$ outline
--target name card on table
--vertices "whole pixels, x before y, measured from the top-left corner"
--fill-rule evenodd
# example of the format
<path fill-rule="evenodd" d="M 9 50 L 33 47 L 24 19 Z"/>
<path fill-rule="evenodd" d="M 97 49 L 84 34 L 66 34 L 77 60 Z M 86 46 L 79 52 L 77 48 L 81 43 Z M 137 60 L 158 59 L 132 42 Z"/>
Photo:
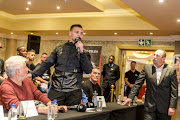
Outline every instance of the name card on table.
<path fill-rule="evenodd" d="M 0 105 L 0 120 L 3 120 L 4 118 L 4 114 L 3 107 L 4 106 Z"/>
<path fill-rule="evenodd" d="M 102 107 L 106 107 L 106 104 L 104 96 L 97 96 L 97 101 L 98 101 L 100 97 L 102 102 Z"/>
<path fill-rule="evenodd" d="M 38 114 L 37 110 L 35 106 L 34 100 L 28 100 L 26 101 L 21 101 L 21 102 L 18 107 L 18 109 L 17 107 L 18 112 L 19 117 L 21 114 L 24 114 L 24 117 L 29 117 L 38 116 Z"/>

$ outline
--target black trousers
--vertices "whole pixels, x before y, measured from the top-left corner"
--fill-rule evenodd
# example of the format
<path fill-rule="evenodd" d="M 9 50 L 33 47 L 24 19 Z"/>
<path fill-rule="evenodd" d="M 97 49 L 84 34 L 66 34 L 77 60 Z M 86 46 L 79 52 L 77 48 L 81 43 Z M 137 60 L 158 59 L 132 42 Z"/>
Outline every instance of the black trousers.
<path fill-rule="evenodd" d="M 112 85 L 109 85 L 105 88 L 103 88 L 103 94 L 105 98 L 106 103 L 107 102 L 110 102 L 110 98 L 111 92 L 110 94 L 111 88 L 110 86 Z M 115 90 L 116 86 L 114 85 L 114 92 L 116 89 Z M 114 96 L 115 98 L 115 95 Z"/>
<path fill-rule="evenodd" d="M 52 88 L 51 88 L 48 94 L 48 98 L 51 100 L 57 99 L 58 106 L 59 105 L 64 105 L 69 106 L 76 105 L 80 104 L 82 97 L 82 93 L 81 89 L 79 89 L 69 92 L 61 92 L 57 91 Z"/>
<path fill-rule="evenodd" d="M 168 116 L 168 113 L 161 113 L 157 111 L 153 111 L 155 112 L 145 112 L 144 116 L 144 120 L 171 120 L 171 116 Z"/>
<path fill-rule="evenodd" d="M 109 93 L 110 95 L 110 88 L 108 87 L 109 88 L 104 88 L 103 93 L 103 94 L 105 98 L 106 102 L 110 102 L 110 98 Z M 109 96 L 109 97 L 108 97 L 108 96 Z"/>

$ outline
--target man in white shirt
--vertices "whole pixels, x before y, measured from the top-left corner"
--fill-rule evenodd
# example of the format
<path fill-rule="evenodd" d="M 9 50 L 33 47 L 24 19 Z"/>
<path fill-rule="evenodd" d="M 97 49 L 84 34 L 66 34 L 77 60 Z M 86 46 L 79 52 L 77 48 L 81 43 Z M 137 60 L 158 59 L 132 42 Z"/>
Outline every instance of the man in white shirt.
<path fill-rule="evenodd" d="M 131 90 L 127 100 L 121 105 L 125 105 L 127 103 L 131 104 L 130 103 L 139 90 L 143 84 L 145 79 L 146 81 L 147 88 L 146 93 L 146 97 L 144 105 L 144 109 L 145 113 L 144 118 L 146 120 L 170 120 L 172 115 L 174 115 L 176 107 L 177 107 L 178 91 L 178 85 L 176 71 L 174 68 L 168 67 L 165 63 L 166 56 L 166 52 L 163 50 L 158 50 L 156 51 L 155 52 L 153 62 L 154 64 L 149 65 L 145 65 L 142 71 L 136 81 L 132 89 Z"/>

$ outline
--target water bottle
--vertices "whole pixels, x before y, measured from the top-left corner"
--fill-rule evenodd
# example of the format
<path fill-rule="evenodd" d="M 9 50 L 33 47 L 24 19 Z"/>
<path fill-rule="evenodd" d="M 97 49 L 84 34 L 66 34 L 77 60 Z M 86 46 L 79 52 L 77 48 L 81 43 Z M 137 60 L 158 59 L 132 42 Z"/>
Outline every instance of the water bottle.
<path fill-rule="evenodd" d="M 137 105 L 137 96 L 135 96 L 133 100 L 133 105 Z"/>
<path fill-rule="evenodd" d="M 117 104 L 121 104 L 121 94 L 118 95 Z"/>
<path fill-rule="evenodd" d="M 145 101 L 145 93 L 142 97 L 142 103 L 146 102 Z"/>
<path fill-rule="evenodd" d="M 96 89 L 93 94 L 92 102 L 94 103 L 94 107 L 97 107 L 97 98 L 98 92 L 97 94 Z"/>
<path fill-rule="evenodd" d="M 12 104 L 11 107 L 11 108 L 8 113 L 8 120 L 17 120 L 17 113 L 16 104 Z"/>
<path fill-rule="evenodd" d="M 102 99 L 100 97 L 98 100 L 97 107 L 97 111 L 102 111 Z"/>
<path fill-rule="evenodd" d="M 51 104 L 48 109 L 48 120 L 54 120 L 55 118 L 55 110 L 54 101 L 51 101 Z"/>
<path fill-rule="evenodd" d="M 54 99 L 54 105 L 55 109 L 54 107 L 55 117 L 57 117 L 57 112 L 58 108 L 57 99 Z"/>

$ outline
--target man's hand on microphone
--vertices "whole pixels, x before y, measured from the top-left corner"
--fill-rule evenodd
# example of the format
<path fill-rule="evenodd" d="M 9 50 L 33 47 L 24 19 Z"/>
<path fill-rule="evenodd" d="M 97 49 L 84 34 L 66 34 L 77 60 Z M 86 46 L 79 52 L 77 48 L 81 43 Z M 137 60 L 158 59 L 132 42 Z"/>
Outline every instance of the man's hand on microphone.
<path fill-rule="evenodd" d="M 83 43 L 80 41 L 79 41 L 75 44 L 77 49 L 78 47 L 80 49 L 80 53 L 84 52 L 83 51 Z"/>

